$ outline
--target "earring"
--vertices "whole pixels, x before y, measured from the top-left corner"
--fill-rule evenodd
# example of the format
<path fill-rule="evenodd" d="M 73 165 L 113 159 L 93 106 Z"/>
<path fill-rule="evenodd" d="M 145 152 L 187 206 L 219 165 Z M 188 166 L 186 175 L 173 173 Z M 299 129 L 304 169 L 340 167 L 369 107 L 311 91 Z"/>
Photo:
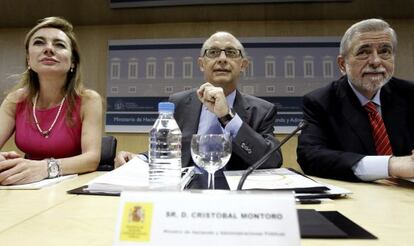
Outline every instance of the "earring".
<path fill-rule="evenodd" d="M 70 69 L 71 74 L 72 72 L 73 74 L 74 69 L 72 66 Z"/>
<path fill-rule="evenodd" d="M 26 68 L 29 70 L 31 70 L 31 67 L 29 66 Z"/>

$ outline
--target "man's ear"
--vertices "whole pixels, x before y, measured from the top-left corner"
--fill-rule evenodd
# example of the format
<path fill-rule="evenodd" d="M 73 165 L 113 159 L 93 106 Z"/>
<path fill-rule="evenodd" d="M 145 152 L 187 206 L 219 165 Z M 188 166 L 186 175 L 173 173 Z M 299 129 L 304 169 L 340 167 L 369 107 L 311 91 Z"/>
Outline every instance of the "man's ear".
<path fill-rule="evenodd" d="M 243 58 L 241 65 L 241 69 L 242 71 L 246 71 L 247 67 L 248 69 L 249 64 L 249 60 L 245 58 Z"/>
<path fill-rule="evenodd" d="M 197 61 L 201 72 L 204 72 L 205 71 L 204 66 L 204 61 L 203 57 L 199 57 Z"/>
<path fill-rule="evenodd" d="M 342 75 L 345 75 L 346 73 L 346 64 L 345 57 L 341 55 L 338 55 L 337 58 L 337 63 Z"/>

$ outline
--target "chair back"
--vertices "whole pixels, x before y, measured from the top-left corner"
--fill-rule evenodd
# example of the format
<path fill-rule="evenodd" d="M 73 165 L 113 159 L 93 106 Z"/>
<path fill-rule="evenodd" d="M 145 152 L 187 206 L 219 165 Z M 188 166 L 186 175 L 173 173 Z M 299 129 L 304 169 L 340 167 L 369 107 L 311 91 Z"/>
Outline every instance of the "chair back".
<path fill-rule="evenodd" d="M 109 171 L 114 169 L 114 160 L 116 153 L 117 143 L 117 139 L 113 136 L 104 136 L 102 137 L 101 150 L 101 159 L 97 169 L 99 171 Z"/>

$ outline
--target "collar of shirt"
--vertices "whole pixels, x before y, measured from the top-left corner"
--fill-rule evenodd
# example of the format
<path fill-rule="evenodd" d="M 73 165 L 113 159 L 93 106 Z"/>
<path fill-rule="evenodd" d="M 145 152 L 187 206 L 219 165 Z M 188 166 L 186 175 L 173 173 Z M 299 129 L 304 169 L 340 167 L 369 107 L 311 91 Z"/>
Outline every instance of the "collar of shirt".
<path fill-rule="evenodd" d="M 381 108 L 380 96 L 381 88 L 380 88 L 371 100 L 366 97 L 363 95 L 357 90 L 356 89 L 350 81 L 348 79 L 348 82 L 361 104 L 361 106 L 365 106 L 367 103 L 371 101 L 376 104 L 378 110 L 379 109 Z"/>

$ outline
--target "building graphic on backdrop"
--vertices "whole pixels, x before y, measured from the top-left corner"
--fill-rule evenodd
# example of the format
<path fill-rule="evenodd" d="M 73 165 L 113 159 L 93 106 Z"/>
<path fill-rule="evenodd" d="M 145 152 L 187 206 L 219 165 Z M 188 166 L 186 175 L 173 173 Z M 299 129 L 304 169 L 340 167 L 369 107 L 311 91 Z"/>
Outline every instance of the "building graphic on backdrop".
<path fill-rule="evenodd" d="M 199 39 L 135 40 L 109 41 L 107 85 L 107 99 L 106 132 L 144 132 L 149 130 L 157 116 L 157 106 L 159 101 L 166 101 L 172 93 L 199 87 L 204 81 L 203 75 L 199 69 L 198 60 L 203 40 Z M 277 105 L 278 109 L 278 118 L 275 125 L 277 132 L 287 132 L 302 119 L 301 104 L 301 98 L 307 92 L 325 85 L 341 75 L 335 64 L 339 46 L 339 38 L 313 38 L 246 38 L 241 40 L 245 47 L 250 63 L 248 68 L 242 73 L 238 87 L 241 92 L 263 98 Z"/>

